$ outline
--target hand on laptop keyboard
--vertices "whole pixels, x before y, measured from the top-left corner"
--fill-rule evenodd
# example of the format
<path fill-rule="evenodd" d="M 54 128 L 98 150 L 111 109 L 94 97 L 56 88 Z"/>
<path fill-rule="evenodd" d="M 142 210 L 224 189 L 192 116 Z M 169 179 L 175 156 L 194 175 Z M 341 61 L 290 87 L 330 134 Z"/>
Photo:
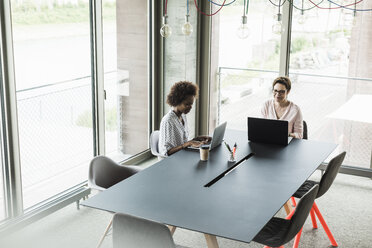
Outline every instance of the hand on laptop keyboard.
<path fill-rule="evenodd" d="M 198 141 L 205 142 L 204 144 L 210 143 L 210 142 L 212 138 L 208 136 L 199 136 L 197 137 L 192 140 Z"/>
<path fill-rule="evenodd" d="M 191 140 L 186 143 L 189 143 L 188 146 L 195 147 L 195 148 L 199 147 L 203 144 L 205 143 L 202 141 Z"/>

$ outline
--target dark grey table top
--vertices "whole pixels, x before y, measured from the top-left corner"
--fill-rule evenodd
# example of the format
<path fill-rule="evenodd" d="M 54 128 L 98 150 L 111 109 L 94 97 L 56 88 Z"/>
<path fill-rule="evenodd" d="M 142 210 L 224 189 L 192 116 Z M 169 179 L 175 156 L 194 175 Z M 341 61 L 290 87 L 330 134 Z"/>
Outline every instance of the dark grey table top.
<path fill-rule="evenodd" d="M 81 204 L 86 206 L 117 213 L 124 213 L 187 229 L 249 243 L 254 237 L 301 185 L 329 155 L 336 148 L 335 144 L 304 140 L 293 139 L 288 146 L 283 146 L 253 143 L 248 142 L 246 132 L 240 131 L 226 130 L 225 139 L 229 144 L 238 143 L 237 156 L 237 162 L 252 152 L 254 155 L 241 163 L 236 168 L 209 187 L 205 187 L 206 184 L 235 164 L 227 162 L 229 156 L 226 148 L 223 144 L 211 151 L 208 162 L 200 162 L 199 151 L 183 150 L 163 160 L 85 201 Z"/>

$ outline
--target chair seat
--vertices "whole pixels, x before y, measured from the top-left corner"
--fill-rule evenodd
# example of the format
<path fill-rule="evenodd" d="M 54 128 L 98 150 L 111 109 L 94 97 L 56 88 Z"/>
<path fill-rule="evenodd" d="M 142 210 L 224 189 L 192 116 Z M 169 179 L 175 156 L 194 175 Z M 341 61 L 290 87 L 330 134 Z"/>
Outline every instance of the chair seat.
<path fill-rule="evenodd" d="M 284 239 L 286 236 L 286 232 L 288 232 L 290 221 L 285 219 L 273 217 L 264 227 L 254 238 L 253 241 L 269 246 L 273 247 L 277 247 L 283 245 L 284 241 Z"/>
<path fill-rule="evenodd" d="M 293 195 L 293 197 L 299 198 L 303 198 L 301 197 L 308 192 L 314 185 L 318 184 L 320 183 L 310 180 L 308 180 L 304 182 L 300 187 Z"/>

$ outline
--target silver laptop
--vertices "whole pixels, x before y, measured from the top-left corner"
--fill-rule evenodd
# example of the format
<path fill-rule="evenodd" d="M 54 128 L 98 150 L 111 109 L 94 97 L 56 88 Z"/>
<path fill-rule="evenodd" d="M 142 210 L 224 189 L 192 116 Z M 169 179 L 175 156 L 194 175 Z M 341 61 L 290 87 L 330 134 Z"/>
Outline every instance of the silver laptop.
<path fill-rule="evenodd" d="M 227 122 L 224 122 L 215 128 L 213 134 L 211 142 L 209 144 L 205 144 L 205 145 L 209 145 L 209 150 L 211 150 L 213 149 L 222 143 L 224 136 L 227 124 Z M 199 147 L 191 147 L 191 146 L 187 149 L 199 150 Z"/>

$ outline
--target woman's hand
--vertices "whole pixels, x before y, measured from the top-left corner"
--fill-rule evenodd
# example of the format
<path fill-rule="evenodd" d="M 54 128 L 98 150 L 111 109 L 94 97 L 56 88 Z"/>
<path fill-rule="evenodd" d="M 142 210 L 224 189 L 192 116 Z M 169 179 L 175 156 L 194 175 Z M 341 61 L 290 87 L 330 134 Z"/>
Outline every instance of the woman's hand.
<path fill-rule="evenodd" d="M 203 144 L 205 143 L 202 141 L 191 140 L 183 144 L 183 148 L 186 148 L 191 146 L 194 147 L 198 147 Z"/>
<path fill-rule="evenodd" d="M 208 136 L 199 136 L 193 139 L 193 140 L 197 141 L 204 142 L 203 144 L 210 142 L 212 138 Z"/>
<path fill-rule="evenodd" d="M 296 137 L 295 133 L 289 133 L 289 136 L 295 138 L 296 138 Z"/>

